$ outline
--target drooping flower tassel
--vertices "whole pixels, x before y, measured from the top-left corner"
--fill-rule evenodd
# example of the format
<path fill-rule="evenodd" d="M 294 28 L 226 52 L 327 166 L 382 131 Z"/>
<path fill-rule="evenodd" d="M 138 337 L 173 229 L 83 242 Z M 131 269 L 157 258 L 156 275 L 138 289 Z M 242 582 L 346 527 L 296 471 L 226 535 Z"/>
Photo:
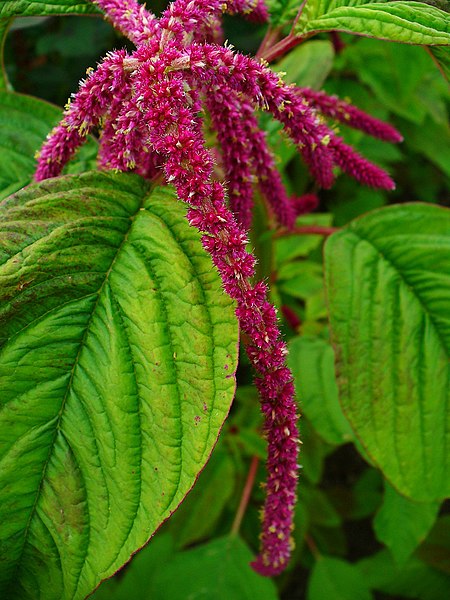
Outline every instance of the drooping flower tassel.
<path fill-rule="evenodd" d="M 164 62 L 152 75 L 157 81 L 145 81 L 145 73 L 139 83 L 140 98 L 148 90 L 140 104 L 149 124 L 149 142 L 165 159 L 166 178 L 175 186 L 179 198 L 189 204 L 188 221 L 203 234 L 202 242 L 220 273 L 225 291 L 238 302 L 236 313 L 242 330 L 248 337 L 247 353 L 257 373 L 256 384 L 260 393 L 268 445 L 266 500 L 264 510 L 261 552 L 254 564 L 255 570 L 265 575 L 276 575 L 284 569 L 290 556 L 292 523 L 296 497 L 298 444 L 297 417 L 292 376 L 285 364 L 286 348 L 278 330 L 275 310 L 267 300 L 267 288 L 262 282 L 252 286 L 250 280 L 254 273 L 254 257 L 246 252 L 247 236 L 226 207 L 224 189 L 220 183 L 211 181 L 212 161 L 197 128 L 191 126 L 196 117 L 189 108 L 189 100 L 185 95 L 182 79 L 178 77 L 164 78 Z"/>
<path fill-rule="evenodd" d="M 330 96 L 324 92 L 302 87 L 298 89 L 299 94 L 310 103 L 312 107 L 319 111 L 323 115 L 329 117 L 384 141 L 395 143 L 401 142 L 403 139 L 402 135 L 392 126 L 369 115 L 349 103 L 342 100 L 335 96 Z"/>
<path fill-rule="evenodd" d="M 87 136 L 99 122 L 101 118 L 108 110 L 111 104 L 111 99 L 127 85 L 127 75 L 123 67 L 123 62 L 126 55 L 125 50 L 109 53 L 95 71 L 90 72 L 86 80 L 82 82 L 79 90 L 68 105 L 61 123 L 55 127 L 47 137 L 47 141 L 37 155 L 38 164 L 35 176 L 36 181 L 59 175 L 65 165 L 73 155 L 79 146 L 83 144 Z"/>

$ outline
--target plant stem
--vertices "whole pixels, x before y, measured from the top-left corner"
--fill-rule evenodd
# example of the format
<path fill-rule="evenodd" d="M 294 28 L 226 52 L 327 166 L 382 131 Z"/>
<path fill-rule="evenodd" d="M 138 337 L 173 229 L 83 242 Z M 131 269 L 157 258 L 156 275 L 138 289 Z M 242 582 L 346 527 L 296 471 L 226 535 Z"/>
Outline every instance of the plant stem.
<path fill-rule="evenodd" d="M 259 465 L 259 458 L 255 456 L 252 459 L 245 484 L 238 509 L 232 526 L 231 533 L 235 535 L 238 533 L 248 504 L 256 475 L 257 469 Z"/>
<path fill-rule="evenodd" d="M 303 1 L 292 24 L 292 26 L 288 36 L 283 39 L 272 47 L 269 45 L 273 40 L 273 38 L 264 39 L 262 44 L 258 52 L 257 56 L 264 59 L 268 62 L 271 62 L 277 58 L 285 54 L 287 51 L 306 40 L 310 36 L 300 36 L 295 34 L 295 28 L 301 16 L 307 0 L 303 0 Z"/>
<path fill-rule="evenodd" d="M 302 4 L 301 5 L 293 22 L 289 35 L 295 35 L 294 32 L 296 26 L 301 16 L 305 6 L 308 0 L 303 0 Z"/>
<path fill-rule="evenodd" d="M 279 28 L 273 29 L 269 26 L 265 35 L 255 56 L 258 58 L 262 57 L 267 48 L 270 48 L 271 46 L 276 40 L 279 34 Z"/>
<path fill-rule="evenodd" d="M 315 542 L 312 537 L 308 534 L 306 534 L 305 537 L 305 541 L 311 552 L 316 559 L 316 560 L 321 558 L 321 554 Z"/>
<path fill-rule="evenodd" d="M 311 225 L 309 226 L 301 226 L 290 229 L 281 230 L 277 231 L 274 235 L 275 238 L 292 236 L 293 235 L 300 235 L 313 234 L 317 235 L 328 236 L 334 233 L 339 230 L 339 228 L 333 227 Z"/>
<path fill-rule="evenodd" d="M 261 53 L 260 57 L 270 63 L 277 58 L 284 55 L 286 52 L 303 41 L 303 38 L 289 34 L 289 35 L 276 44 L 265 52 Z"/>

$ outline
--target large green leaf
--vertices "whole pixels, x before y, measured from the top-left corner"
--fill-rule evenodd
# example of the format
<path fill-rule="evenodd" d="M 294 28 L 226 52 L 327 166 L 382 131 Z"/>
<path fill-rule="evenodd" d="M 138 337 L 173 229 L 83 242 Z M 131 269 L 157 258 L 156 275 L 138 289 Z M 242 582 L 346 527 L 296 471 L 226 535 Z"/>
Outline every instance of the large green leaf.
<path fill-rule="evenodd" d="M 320 89 L 332 69 L 334 57 L 334 51 L 332 43 L 327 40 L 314 40 L 303 43 L 295 48 L 275 66 L 275 70 L 286 73 L 284 79 L 289 83 L 294 83 L 299 86 L 304 87 L 311 87 L 315 89 Z"/>
<path fill-rule="evenodd" d="M 300 7 L 301 0 L 266 0 L 266 3 L 269 9 L 271 25 L 275 26 L 281 26 L 293 20 Z"/>
<path fill-rule="evenodd" d="M 374 37 L 404 43 L 427 45 L 443 45 L 450 44 L 450 20 L 447 12 L 423 2 L 398 0 L 307 0 L 301 16 L 296 26 L 296 34 L 303 35 L 334 30 Z"/>
<path fill-rule="evenodd" d="M 366 582 L 356 566 L 342 560 L 327 556 L 319 558 L 314 565 L 309 582 L 308 587 L 307 600 L 327 600 L 333 598 L 333 600 L 371 600 L 372 596 Z"/>
<path fill-rule="evenodd" d="M 98 13 L 99 9 L 94 4 L 88 0 L 52 0 L 48 2 L 40 0 L 0 0 L 0 17 L 22 16 L 61 15 Z"/>
<path fill-rule="evenodd" d="M 375 211 L 350 223 L 346 228 L 330 237 L 325 246 L 326 275 L 331 323 L 336 349 L 341 401 L 345 413 L 365 449 L 398 491 L 417 501 L 430 501 L 444 498 L 450 494 L 450 429 L 448 356 L 450 345 L 450 211 L 439 206 L 416 203 L 393 206 Z"/>
<path fill-rule="evenodd" d="M 450 586 L 450 577 L 412 557 L 405 566 L 400 567 L 396 564 L 388 550 L 384 550 L 360 561 L 358 565 L 368 585 L 373 589 L 379 590 L 387 594 L 389 598 L 410 598 L 414 600 L 442 600 L 447 597 Z"/>
<path fill-rule="evenodd" d="M 19 94 L 0 91 L 0 199 L 5 198 L 31 182 L 36 166 L 35 153 L 39 150 L 49 131 L 60 119 L 62 115 L 62 110 L 53 105 L 33 97 Z M 93 167 L 98 144 L 90 137 L 88 144 L 82 147 L 73 162 L 68 165 L 67 170 L 71 172 L 79 172 L 85 170 L 89 166 Z"/>
<path fill-rule="evenodd" d="M 142 545 L 181 502 L 208 458 L 234 396 L 238 333 L 231 300 L 222 292 L 220 281 L 200 243 L 198 233 L 188 226 L 184 208 L 167 188 L 152 189 L 138 176 L 93 173 L 36 183 L 4 201 L 0 207 L 0 437 L 1 458 L 0 503 L 1 554 L 0 596 L 11 600 L 84 598 L 101 580 L 113 574 Z"/>
<path fill-rule="evenodd" d="M 320 436 L 329 443 L 338 445 L 353 440 L 353 433 L 339 403 L 334 367 L 334 355 L 332 347 L 323 340 L 317 337 L 299 336 L 290 341 L 288 361 L 294 376 L 295 386 L 302 410 L 311 422 Z"/>
<path fill-rule="evenodd" d="M 395 114 L 415 123 L 423 125 L 428 113 L 445 130 L 448 123 L 447 108 L 446 104 L 450 98 L 448 86 L 427 52 L 421 47 L 394 44 L 366 38 L 360 40 L 347 48 L 344 55 L 346 67 L 357 73 L 359 78 L 371 91 L 381 104 Z M 409 68 L 414 64 L 414 69 Z M 428 137 L 433 138 L 432 133 Z"/>
<path fill-rule="evenodd" d="M 386 484 L 383 502 L 374 520 L 374 530 L 378 539 L 387 546 L 398 564 L 404 564 L 418 545 L 423 541 L 432 527 L 439 510 L 439 502 L 419 503 L 411 501 L 398 493 L 390 485 Z"/>
<path fill-rule="evenodd" d="M 236 478 L 235 465 L 231 456 L 220 445 L 215 450 L 208 464 L 202 472 L 196 485 L 171 520 L 169 526 L 174 535 L 177 548 L 186 547 L 205 539 L 214 532 L 214 528 L 221 516 L 234 491 Z"/>
<path fill-rule="evenodd" d="M 139 552 L 119 575 L 102 583 L 100 587 L 90 596 L 91 600 L 148 600 L 151 596 L 151 591 L 153 586 L 153 582 L 158 573 L 172 558 L 175 553 L 174 543 L 172 537 L 169 533 L 163 533 L 161 532 L 152 539 L 148 545 Z"/>
<path fill-rule="evenodd" d="M 161 569 L 154 580 L 154 588 L 148 597 L 154 600 L 185 600 L 189 599 L 202 600 L 223 600 L 227 599 L 246 600 L 276 600 L 278 596 L 273 581 L 258 575 L 252 570 L 249 564 L 253 557 L 252 553 L 245 543 L 237 536 L 229 535 L 188 551 L 178 554 Z"/>

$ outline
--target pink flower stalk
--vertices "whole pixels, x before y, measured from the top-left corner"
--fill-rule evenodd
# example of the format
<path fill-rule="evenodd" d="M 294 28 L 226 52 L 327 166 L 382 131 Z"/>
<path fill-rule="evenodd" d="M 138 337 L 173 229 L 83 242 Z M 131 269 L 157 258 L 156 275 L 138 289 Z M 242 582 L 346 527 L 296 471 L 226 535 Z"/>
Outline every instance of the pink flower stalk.
<path fill-rule="evenodd" d="M 230 208 L 238 221 L 245 229 L 249 229 L 251 225 L 255 176 L 253 174 L 253 160 L 250 142 L 246 134 L 245 116 L 241 114 L 242 106 L 236 95 L 223 93 L 219 88 L 211 91 L 205 100 L 214 128 L 217 132 L 218 138 L 222 151 L 223 166 L 225 171 Z"/>
<path fill-rule="evenodd" d="M 137 45 L 145 43 L 154 36 L 159 26 L 158 21 L 155 16 L 136 0 L 101 0 L 95 2 L 105 13 L 116 29 L 122 33 Z"/>
<path fill-rule="evenodd" d="M 313 193 L 307 193 L 303 195 L 294 199 L 294 206 L 297 216 L 307 214 L 313 211 L 318 208 L 320 202 L 318 196 Z"/>
<path fill-rule="evenodd" d="M 267 144 L 265 133 L 260 130 L 252 107 L 249 102 L 241 99 L 238 94 L 226 89 L 225 93 L 219 88 L 212 88 L 205 100 L 222 149 L 230 207 L 237 220 L 246 230 L 251 227 L 254 187 L 255 181 L 280 224 L 289 227 L 293 226 L 297 215 L 293 204 L 286 194 L 280 175 L 275 166 L 275 160 Z"/>
<path fill-rule="evenodd" d="M 389 142 L 396 143 L 400 142 L 404 139 L 399 132 L 392 126 L 377 119 L 335 96 L 330 96 L 322 91 L 318 91 L 308 88 L 300 88 L 300 93 L 302 97 L 310 103 L 312 107 L 324 115 L 334 119 L 382 140 Z"/>
<path fill-rule="evenodd" d="M 56 176 L 93 128 L 101 125 L 99 160 L 102 167 L 135 171 L 148 178 L 163 171 L 167 182 L 173 184 L 179 198 L 189 206 L 187 218 L 202 234 L 202 243 L 220 274 L 225 291 L 237 302 L 236 314 L 244 335 L 247 353 L 255 370 L 268 442 L 267 480 L 260 553 L 252 567 L 263 575 L 278 575 L 289 561 L 294 507 L 296 499 L 298 443 L 297 418 L 292 376 L 285 362 L 287 349 L 278 329 L 275 309 L 267 300 L 267 286 L 261 282 L 253 284 L 255 258 L 245 250 L 248 242 L 246 231 L 251 219 L 252 183 L 257 182 L 278 220 L 284 225 L 293 226 L 295 214 L 314 204 L 311 198 L 291 200 L 287 197 L 263 132 L 259 130 L 254 110 L 268 109 L 281 123 L 302 154 L 312 173 L 322 187 L 330 187 L 334 178 L 333 167 L 338 166 L 367 185 L 391 189 L 394 184 L 386 173 L 357 154 L 336 136 L 300 89 L 287 85 L 264 64 L 215 43 L 220 36 L 219 18 L 224 10 L 251 14 L 259 20 L 267 16 L 264 2 L 256 0 L 175 0 L 159 20 L 134 0 L 95 0 L 113 24 L 138 46 L 131 56 L 124 51 L 110 53 L 80 86 L 60 123 L 49 136 L 39 155 L 35 180 Z M 203 105 L 207 105 L 223 151 L 223 164 L 229 186 L 230 210 L 224 185 L 213 179 L 213 159 L 204 139 L 202 113 Z M 315 103 L 322 114 L 336 117 L 324 100 L 319 96 Z M 360 124 L 353 111 L 352 124 Z"/>

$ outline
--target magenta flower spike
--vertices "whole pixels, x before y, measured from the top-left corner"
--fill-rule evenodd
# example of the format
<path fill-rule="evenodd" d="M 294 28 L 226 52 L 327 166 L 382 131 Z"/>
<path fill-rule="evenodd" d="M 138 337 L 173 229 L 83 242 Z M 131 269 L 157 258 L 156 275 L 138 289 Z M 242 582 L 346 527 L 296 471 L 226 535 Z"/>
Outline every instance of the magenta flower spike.
<path fill-rule="evenodd" d="M 64 166 L 107 111 L 113 98 L 118 95 L 126 84 L 126 74 L 122 65 L 127 52 L 123 51 L 109 53 L 96 70 L 89 73 L 86 81 L 82 81 L 78 93 L 74 95 L 67 105 L 65 115 L 60 124 L 55 127 L 47 137 L 48 140 L 37 155 L 38 164 L 35 176 L 36 181 L 59 175 Z"/>
<path fill-rule="evenodd" d="M 115 28 L 137 45 L 145 43 L 154 36 L 159 25 L 155 16 L 147 10 L 145 6 L 141 4 L 136 0 L 95 0 L 95 2 L 104 12 Z"/>
<path fill-rule="evenodd" d="M 324 121 L 323 116 L 340 119 L 373 135 L 398 142 L 400 136 L 395 130 L 334 98 L 287 85 L 263 63 L 219 45 L 221 36 L 220 19 L 222 12 L 241 13 L 262 21 L 267 17 L 267 9 L 261 0 L 175 0 L 158 19 L 134 0 L 95 0 L 108 19 L 138 47 L 131 55 L 123 51 L 110 53 L 88 77 L 67 107 L 62 121 L 50 134 L 39 154 L 35 178 L 39 181 L 60 174 L 65 164 L 94 127 L 101 126 L 99 161 L 101 167 L 136 172 L 149 179 L 162 172 L 167 182 L 174 186 L 179 199 L 188 204 L 188 222 L 201 232 L 203 245 L 221 276 L 224 289 L 237 303 L 236 315 L 245 338 L 246 350 L 255 371 L 268 443 L 266 498 L 264 507 L 260 554 L 252 564 L 256 571 L 267 576 L 279 574 L 286 566 L 290 555 L 294 508 L 296 500 L 298 441 L 297 416 L 292 377 L 286 365 L 286 346 L 279 333 L 275 308 L 267 301 L 267 287 L 263 282 L 253 283 L 255 259 L 246 249 L 248 243 L 247 230 L 251 222 L 253 185 L 257 184 L 279 222 L 288 227 L 293 226 L 296 215 L 314 207 L 318 199 L 310 195 L 297 199 L 288 199 L 263 132 L 259 129 L 255 109 L 269 110 L 297 146 L 318 184 L 326 189 L 332 185 L 336 166 L 367 185 L 391 189 L 394 183 L 385 172 L 362 157 L 340 140 Z M 221 147 L 226 181 L 221 183 L 213 179 L 214 159 L 204 140 L 202 110 L 208 108 Z"/>
<path fill-rule="evenodd" d="M 250 229 L 252 218 L 253 199 L 254 189 L 253 160 L 250 141 L 246 135 L 246 128 L 245 117 L 242 113 L 242 106 L 235 94 L 228 95 L 223 93 L 218 88 L 208 95 L 205 101 L 212 120 L 212 124 L 217 133 L 222 152 L 223 165 L 226 179 L 230 207 L 237 221 L 246 229 Z"/>
<path fill-rule="evenodd" d="M 309 102 L 313 108 L 317 110 L 322 114 L 375 137 L 384 141 L 395 143 L 401 142 L 403 138 L 399 132 L 392 126 L 369 115 L 352 105 L 342 100 L 335 96 L 329 96 L 324 92 L 315 90 L 308 88 L 300 88 L 301 96 Z"/>

